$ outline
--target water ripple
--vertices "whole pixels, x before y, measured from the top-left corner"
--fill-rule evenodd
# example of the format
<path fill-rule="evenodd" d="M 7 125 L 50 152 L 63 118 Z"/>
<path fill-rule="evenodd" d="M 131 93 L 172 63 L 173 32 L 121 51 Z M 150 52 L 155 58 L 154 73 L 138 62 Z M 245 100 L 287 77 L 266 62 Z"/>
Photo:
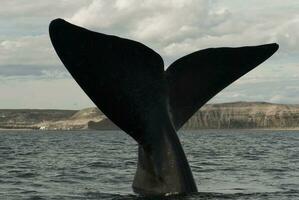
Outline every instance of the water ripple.
<path fill-rule="evenodd" d="M 21 199 L 39 200 L 44 199 L 93 199 L 116 200 L 184 200 L 207 199 L 280 199 L 299 199 L 299 131 L 275 131 L 227 130 L 223 131 L 211 130 L 192 131 L 180 133 L 180 137 L 198 186 L 199 192 L 191 195 L 148 197 L 144 197 L 133 194 L 131 187 L 137 164 L 137 146 L 131 138 L 120 131 L 88 132 L 82 132 L 76 131 L 72 132 L 6 131 L 1 130 L 0 135 L 0 199 L 10 200 Z"/>

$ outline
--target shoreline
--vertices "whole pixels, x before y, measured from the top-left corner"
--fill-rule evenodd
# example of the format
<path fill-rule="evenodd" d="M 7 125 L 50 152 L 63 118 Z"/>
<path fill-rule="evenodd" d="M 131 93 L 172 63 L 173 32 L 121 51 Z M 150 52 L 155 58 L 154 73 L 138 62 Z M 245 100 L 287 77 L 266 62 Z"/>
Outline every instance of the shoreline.
<path fill-rule="evenodd" d="M 178 132 L 187 131 L 221 131 L 227 131 L 231 130 L 236 131 L 251 131 L 249 130 L 256 131 L 299 131 L 299 127 L 295 127 L 297 128 L 233 128 L 215 129 L 208 128 L 206 129 L 183 129 L 178 131 Z M 44 130 L 34 128 L 30 129 L 32 128 L 0 128 L 0 131 L 36 131 L 41 132 L 50 131 L 54 132 L 63 131 L 67 132 L 68 131 L 84 131 L 82 132 L 89 131 L 122 131 L 124 130 L 116 129 L 104 129 L 100 130 L 92 129 L 75 129 L 69 130 L 65 129 L 55 130 L 54 129 Z"/>
<path fill-rule="evenodd" d="M 273 131 L 299 131 L 299 105 L 291 105 L 275 104 L 263 102 L 230 102 L 232 103 L 212 104 L 206 104 L 201 109 L 194 113 L 192 117 L 185 123 L 181 130 L 191 131 L 212 130 L 216 131 L 219 130 L 237 130 L 242 131 L 246 130 L 257 131 L 264 131 L 268 130 Z M 120 129 L 110 120 L 96 107 L 92 107 L 75 111 L 73 110 L 55 110 L 31 109 L 27 110 L 21 109 L 0 109 L 0 130 L 5 131 L 31 131 L 39 131 L 79 131 L 94 130 L 105 131 L 109 130 L 116 131 Z"/>

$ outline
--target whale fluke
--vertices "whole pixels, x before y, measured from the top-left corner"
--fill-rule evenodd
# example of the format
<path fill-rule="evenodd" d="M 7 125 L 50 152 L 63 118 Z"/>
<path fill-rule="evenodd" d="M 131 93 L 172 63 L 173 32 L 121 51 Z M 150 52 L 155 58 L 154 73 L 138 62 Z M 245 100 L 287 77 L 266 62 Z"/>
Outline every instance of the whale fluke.
<path fill-rule="evenodd" d="M 83 90 L 102 112 L 119 127 L 137 141 L 139 147 L 138 154 L 138 165 L 133 184 L 134 191 L 141 194 L 190 193 L 198 191 L 186 157 L 176 132 L 201 106 L 225 87 L 261 63 L 269 57 L 278 49 L 278 45 L 272 44 L 253 47 L 207 49 L 190 54 L 177 60 L 164 72 L 163 60 L 160 55 L 148 47 L 138 42 L 131 40 L 95 32 L 73 25 L 61 19 L 57 19 L 50 22 L 49 30 L 51 41 L 59 57 L 67 69 Z"/>
<path fill-rule="evenodd" d="M 174 125 L 177 130 L 202 106 L 209 100 L 227 86 L 263 62 L 276 52 L 279 46 L 276 43 L 264 45 L 234 48 L 211 48 L 198 51 L 183 57 L 172 63 L 166 71 L 166 76 L 168 81 L 169 93 L 169 101 Z"/>
<path fill-rule="evenodd" d="M 51 22 L 49 29 L 51 41 L 59 57 L 67 69 L 85 92 L 104 114 L 114 122 L 118 126 L 140 143 L 143 143 L 143 136 L 144 128 L 147 123 L 148 114 L 153 112 L 152 108 L 162 106 L 163 97 L 166 95 L 164 86 L 165 86 L 163 74 L 164 71 L 162 58 L 152 50 L 141 43 L 109 35 L 93 32 L 71 24 L 61 19 L 57 19 Z"/>

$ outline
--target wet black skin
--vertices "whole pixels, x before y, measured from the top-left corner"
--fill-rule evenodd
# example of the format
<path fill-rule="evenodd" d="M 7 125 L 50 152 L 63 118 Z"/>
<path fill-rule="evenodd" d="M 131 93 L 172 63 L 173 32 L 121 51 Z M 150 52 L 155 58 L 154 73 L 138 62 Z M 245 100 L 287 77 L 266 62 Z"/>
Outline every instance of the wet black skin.
<path fill-rule="evenodd" d="M 114 36 L 98 33 L 73 25 L 61 19 L 56 19 L 51 22 L 49 29 L 51 41 L 60 59 L 73 77 L 89 97 L 107 117 L 128 134 L 138 143 L 138 165 L 133 184 L 133 190 L 139 194 L 148 195 L 156 195 L 170 193 L 192 193 L 198 191 L 186 157 L 176 132 L 195 112 L 211 98 L 224 88 L 260 64 L 272 55 L 278 48 L 277 43 L 251 47 L 229 48 L 211 48 L 192 53 L 177 60 L 165 71 L 163 61 L 160 55 L 144 45 L 138 42 Z"/>

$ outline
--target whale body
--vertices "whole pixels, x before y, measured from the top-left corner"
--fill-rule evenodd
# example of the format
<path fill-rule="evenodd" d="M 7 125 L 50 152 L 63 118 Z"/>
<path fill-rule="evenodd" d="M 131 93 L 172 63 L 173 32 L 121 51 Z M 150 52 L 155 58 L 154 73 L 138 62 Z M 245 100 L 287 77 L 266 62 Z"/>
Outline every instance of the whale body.
<path fill-rule="evenodd" d="M 163 61 L 160 55 L 148 47 L 138 42 L 120 37 L 94 32 L 72 24 L 60 19 L 56 19 L 51 22 L 49 27 L 50 39 L 59 57 L 69 72 L 84 91 L 100 110 L 119 127 L 136 141 L 138 145 L 138 164 L 133 183 L 133 190 L 137 193 L 145 195 L 157 195 L 169 193 L 192 193 L 198 191 L 186 157 L 176 132 L 194 113 L 210 99 L 227 86 L 266 60 L 277 51 L 278 47 L 276 43 L 257 46 L 233 48 L 210 48 L 194 52 L 179 59 L 170 65 L 165 72 Z"/>

